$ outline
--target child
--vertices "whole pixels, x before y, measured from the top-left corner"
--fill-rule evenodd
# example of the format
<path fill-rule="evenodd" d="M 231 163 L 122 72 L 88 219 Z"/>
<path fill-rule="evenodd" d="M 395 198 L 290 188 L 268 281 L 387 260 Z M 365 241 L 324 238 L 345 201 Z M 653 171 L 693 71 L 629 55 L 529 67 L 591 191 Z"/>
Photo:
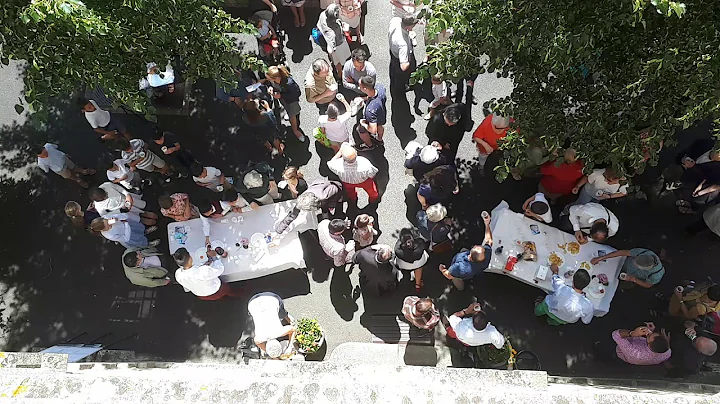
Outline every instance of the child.
<path fill-rule="evenodd" d="M 139 173 L 131 170 L 126 164 L 126 161 L 122 159 L 115 159 L 107 171 L 107 176 L 108 180 L 114 183 L 119 184 L 128 190 L 140 194 L 142 193 L 140 187 L 142 181 Z"/>
<path fill-rule="evenodd" d="M 283 198 L 284 199 L 296 199 L 300 193 L 301 194 L 307 190 L 308 186 L 302 173 L 295 167 L 291 166 L 284 170 L 282 176 L 283 180 L 278 183 L 278 187 Z"/>
<path fill-rule="evenodd" d="M 251 17 L 251 21 L 256 27 L 259 32 L 255 35 L 260 43 L 261 56 L 267 56 L 271 54 L 275 55 L 279 54 L 279 50 L 277 46 L 277 37 L 274 30 L 269 22 L 256 16 Z"/>
<path fill-rule="evenodd" d="M 361 247 L 365 247 L 373 243 L 374 238 L 377 234 L 377 232 L 373 227 L 374 221 L 373 217 L 366 214 L 361 214 L 356 217 L 354 224 L 353 234 L 353 238 Z"/>
<path fill-rule="evenodd" d="M 74 201 L 68 201 L 65 206 L 65 213 L 70 218 L 73 225 L 84 228 L 93 234 L 98 235 L 100 234 L 93 232 L 90 228 L 90 223 L 95 219 L 100 217 L 99 213 L 95 209 L 92 202 L 84 212 L 82 209 L 80 204 Z"/>
<path fill-rule="evenodd" d="M 424 117 L 425 120 L 430 120 L 435 115 L 435 111 L 439 105 L 447 105 L 450 103 L 449 100 L 447 83 L 440 76 L 436 75 L 431 78 L 432 86 L 432 93 L 434 98 L 430 104 L 428 113 Z"/>

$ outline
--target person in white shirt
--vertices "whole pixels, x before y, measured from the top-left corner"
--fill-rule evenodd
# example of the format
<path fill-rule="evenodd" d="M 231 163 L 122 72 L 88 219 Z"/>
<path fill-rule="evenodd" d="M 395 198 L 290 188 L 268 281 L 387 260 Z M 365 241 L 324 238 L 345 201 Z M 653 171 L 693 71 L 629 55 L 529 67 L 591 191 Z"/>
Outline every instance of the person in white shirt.
<path fill-rule="evenodd" d="M 37 155 L 38 159 L 37 164 L 46 174 L 51 170 L 62 177 L 77 182 L 82 188 L 86 188 L 90 185 L 79 176 L 91 175 L 95 174 L 96 170 L 80 168 L 63 152 L 58 149 L 57 145 L 51 143 L 47 143 L 38 149 Z"/>
<path fill-rule="evenodd" d="M 361 48 L 357 48 L 352 51 L 350 60 L 346 61 L 343 67 L 342 78 L 342 84 L 345 89 L 352 91 L 352 94 L 345 94 L 349 96 L 355 95 L 363 97 L 366 95 L 359 89 L 359 80 L 365 76 L 370 76 L 376 79 L 376 70 L 373 64 L 367 61 L 367 53 Z"/>
<path fill-rule="evenodd" d="M 553 219 L 549 204 L 544 194 L 542 193 L 537 193 L 525 201 L 522 207 L 524 214 L 528 217 L 544 223 L 551 223 Z"/>
<path fill-rule="evenodd" d="M 589 324 L 593 318 L 594 312 L 594 307 L 592 303 L 583 293 L 583 289 L 589 285 L 591 279 L 589 273 L 584 269 L 578 269 L 573 276 L 573 280 L 572 287 L 565 284 L 564 278 L 558 275 L 558 267 L 552 264 L 551 269 L 553 274 L 552 281 L 553 292 L 545 297 L 542 301 L 537 301 L 534 311 L 536 316 L 541 316 L 546 315 L 548 324 L 553 325 L 562 325 L 570 323 L 574 323 L 580 320 L 585 324 Z"/>
<path fill-rule="evenodd" d="M 578 194 L 578 199 L 572 204 L 584 204 L 590 202 L 597 202 L 608 199 L 614 199 L 627 196 L 628 185 L 620 183 L 626 181 L 625 177 L 619 176 L 610 168 L 604 169 L 596 169 L 589 175 L 581 177 L 572 191 L 574 194 Z"/>
<path fill-rule="evenodd" d="M 193 163 L 190 167 L 190 169 L 194 182 L 198 185 L 209 189 L 215 192 L 221 192 L 225 189 L 230 188 L 231 186 L 227 179 L 220 170 L 214 167 L 210 166 L 203 167 L 201 164 Z"/>
<path fill-rule="evenodd" d="M 119 213 L 122 209 L 125 213 L 129 212 L 137 216 L 146 213 L 143 209 L 145 208 L 146 202 L 142 200 L 140 195 L 134 194 L 119 185 L 108 182 L 105 182 L 98 187 L 89 189 L 88 194 L 97 212 L 102 216 L 111 213 Z M 147 211 L 146 215 L 148 219 L 157 219 L 157 215 Z"/>
<path fill-rule="evenodd" d="M 392 93 L 409 90 L 409 83 L 411 74 L 416 70 L 417 62 L 414 53 L 413 43 L 409 33 L 419 21 L 412 15 L 401 18 L 395 17 L 391 19 L 388 35 L 391 61 L 390 66 L 390 84 Z"/>
<path fill-rule="evenodd" d="M 282 299 L 277 294 L 270 292 L 262 292 L 253 296 L 248 303 L 248 311 L 253 319 L 254 327 L 254 341 L 258 348 L 265 352 L 267 343 L 272 340 L 287 338 L 293 342 L 296 329 L 292 324 L 292 319 L 285 309 Z"/>
<path fill-rule="evenodd" d="M 616 216 L 609 210 L 598 203 L 591 202 L 583 205 L 575 205 L 570 207 L 568 217 L 576 238 L 579 243 L 584 244 L 588 242 L 588 238 L 586 234 L 595 242 L 602 243 L 608 238 L 616 234 L 619 228 L 619 222 Z"/>
<path fill-rule="evenodd" d="M 192 257 L 186 248 L 179 248 L 173 255 L 174 260 L 179 267 L 176 271 L 175 276 L 176 281 L 184 288 L 186 292 L 191 292 L 197 296 L 202 300 L 217 300 L 227 296 L 235 297 L 240 295 L 232 290 L 228 283 L 224 283 L 218 278 L 224 273 L 224 266 L 216 252 L 212 250 L 207 250 L 207 261 L 202 263 L 195 263 Z"/>
<path fill-rule="evenodd" d="M 429 120 L 433 118 L 438 107 L 442 105 L 450 105 L 450 97 L 447 82 L 444 81 L 440 75 L 436 75 L 432 77 L 431 82 L 432 83 L 431 92 L 433 96 L 433 100 L 430 102 L 428 113 L 422 117 L 426 120 Z"/>
<path fill-rule="evenodd" d="M 111 213 L 93 220 L 90 225 L 90 229 L 95 233 L 99 233 L 108 240 L 119 243 L 126 248 L 144 247 L 148 246 L 155 247 L 160 243 L 159 239 L 148 242 L 146 235 L 157 230 L 157 226 L 146 227 L 142 224 L 137 216 L 129 215 L 126 213 Z"/>
<path fill-rule="evenodd" d="M 84 113 L 86 119 L 95 132 L 100 133 L 102 140 L 116 139 L 119 132 L 128 140 L 132 137 L 122 123 L 117 117 L 99 107 L 96 101 L 80 97 L 77 100 L 77 104 Z"/>
<path fill-rule="evenodd" d="M 142 181 L 140 174 L 130 169 L 125 160 L 116 158 L 106 172 L 108 180 L 116 184 L 121 185 L 127 189 L 139 194 L 142 190 L 140 188 Z"/>
<path fill-rule="evenodd" d="M 135 139 L 129 140 L 121 138 L 116 140 L 115 148 L 121 152 L 122 159 L 127 162 L 131 170 L 139 169 L 150 173 L 154 172 L 158 172 L 164 176 L 166 183 L 170 182 L 172 173 L 171 166 L 153 152 L 149 150 L 145 142 L 141 139 Z"/>
<path fill-rule="evenodd" d="M 366 157 L 358 156 L 355 149 L 348 143 L 343 143 L 336 154 L 327 164 L 328 168 L 339 177 L 350 201 L 357 202 L 358 197 L 356 188 L 361 188 L 365 190 L 368 195 L 370 204 L 376 202 L 379 198 L 379 194 L 373 178 L 377 174 L 378 170 Z"/>
<path fill-rule="evenodd" d="M 254 202 L 249 203 L 246 199 L 234 189 L 226 189 L 223 193 L 220 201 L 219 202 L 222 209 L 221 213 L 223 216 L 230 212 L 241 213 L 248 212 L 258 208 L 261 206 Z"/>
<path fill-rule="evenodd" d="M 350 106 L 343 96 L 339 94 L 338 98 L 345 106 L 345 113 L 340 114 L 337 106 L 332 103 L 328 105 L 325 115 L 320 115 L 318 119 L 318 125 L 324 132 L 327 138 L 330 140 L 332 149 L 336 152 L 339 150 L 341 144 L 349 140 L 350 134 L 347 125 L 348 120 L 351 118 Z"/>
<path fill-rule="evenodd" d="M 488 320 L 486 315 L 479 303 L 472 303 L 465 309 L 454 313 L 448 318 L 443 320 L 448 337 L 456 339 L 466 346 L 479 346 L 491 344 L 497 349 L 501 349 L 505 343 L 505 338 Z"/>

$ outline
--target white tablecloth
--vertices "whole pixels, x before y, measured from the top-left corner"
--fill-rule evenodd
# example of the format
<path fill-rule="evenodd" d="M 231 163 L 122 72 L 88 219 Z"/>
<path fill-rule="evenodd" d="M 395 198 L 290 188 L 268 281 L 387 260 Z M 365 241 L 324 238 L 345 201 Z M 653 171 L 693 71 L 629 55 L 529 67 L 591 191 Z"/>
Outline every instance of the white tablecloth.
<path fill-rule="evenodd" d="M 300 224 L 291 232 L 282 238 L 277 247 L 269 249 L 267 253 L 252 256 L 251 249 L 245 249 L 241 246 L 235 246 L 243 237 L 249 240 L 254 233 L 260 233 L 264 234 L 274 231 L 275 224 L 283 219 L 295 205 L 295 200 L 262 206 L 258 209 L 240 214 L 232 212 L 221 219 L 210 219 L 210 241 L 218 240 L 224 243 L 228 252 L 228 258 L 222 259 L 225 269 L 221 279 L 226 282 L 230 282 L 256 278 L 276 273 L 293 268 L 306 268 L 301 244 L 298 236 L 299 232 L 317 228 L 317 216 L 310 212 L 301 212 L 297 220 Z M 181 247 L 185 247 L 193 256 L 198 249 L 204 247 L 204 237 L 202 229 L 202 223 L 199 218 L 183 222 L 173 222 L 168 225 L 168 237 L 171 254 Z M 189 229 L 188 236 L 184 245 L 178 243 L 174 236 L 176 226 L 185 226 Z M 241 215 L 245 218 L 242 223 L 232 223 L 232 217 Z"/>
<path fill-rule="evenodd" d="M 580 251 L 576 256 L 564 251 L 557 246 L 570 242 L 576 241 L 574 236 L 547 225 L 528 218 L 507 208 L 507 204 L 503 201 L 492 213 L 491 227 L 493 238 L 493 253 L 491 261 L 486 271 L 506 275 L 548 292 L 552 291 L 551 278 L 553 274 L 549 271 L 548 256 L 553 251 L 562 256 L 564 263 L 559 269 L 559 275 L 563 276 L 567 270 L 577 270 L 581 262 L 585 261 L 589 263 L 592 258 L 598 256 L 598 250 L 604 250 L 606 254 L 616 250 L 612 247 L 591 241 L 581 246 Z M 611 301 L 618 287 L 618 276 L 623 265 L 625 257 L 619 257 L 605 261 L 593 266 L 590 275 L 597 275 L 603 273 L 607 275 L 609 283 L 602 298 L 596 298 L 587 293 L 585 294 L 595 307 L 594 315 L 599 317 L 608 313 Z M 504 270 L 507 259 L 511 255 L 517 255 L 523 251 L 523 246 L 516 244 L 519 242 L 531 241 L 535 243 L 538 258 L 537 262 L 518 260 L 513 270 L 509 272 Z M 548 266 L 548 272 L 545 280 L 535 280 L 536 269 L 541 265 Z M 537 225 L 539 229 L 539 234 L 533 234 L 529 225 Z M 500 246 L 504 247 L 502 253 L 498 255 L 494 251 Z M 567 285 L 572 285 L 572 278 L 564 278 Z"/>

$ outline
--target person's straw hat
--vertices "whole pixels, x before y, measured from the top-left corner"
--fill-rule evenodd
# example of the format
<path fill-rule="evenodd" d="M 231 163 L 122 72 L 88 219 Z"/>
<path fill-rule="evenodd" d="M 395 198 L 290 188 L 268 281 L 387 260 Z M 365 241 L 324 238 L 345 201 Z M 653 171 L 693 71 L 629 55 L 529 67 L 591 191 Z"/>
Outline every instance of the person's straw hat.
<path fill-rule="evenodd" d="M 435 223 L 443 220 L 446 216 L 447 212 L 446 208 L 442 205 L 438 203 L 430 206 L 427 208 L 426 213 L 428 220 Z"/>
<path fill-rule="evenodd" d="M 266 344 L 265 351 L 268 356 L 272 358 L 276 358 L 280 356 L 282 353 L 282 346 L 280 342 L 276 339 L 271 339 L 266 342 Z"/>

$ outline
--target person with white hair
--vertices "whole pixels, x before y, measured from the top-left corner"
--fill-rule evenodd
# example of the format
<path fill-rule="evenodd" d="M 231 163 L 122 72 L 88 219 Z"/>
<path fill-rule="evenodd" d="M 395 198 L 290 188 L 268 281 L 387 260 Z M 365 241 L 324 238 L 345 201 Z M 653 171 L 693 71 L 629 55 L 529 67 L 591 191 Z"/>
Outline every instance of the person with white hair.
<path fill-rule="evenodd" d="M 508 130 L 510 125 L 510 118 L 498 115 L 493 113 L 487 116 L 474 132 L 471 140 L 475 143 L 479 153 L 479 164 L 483 168 L 488 157 L 492 152 L 498 149 L 498 141 L 506 136 Z"/>
<path fill-rule="evenodd" d="M 254 325 L 254 342 L 256 346 L 272 358 L 278 358 L 283 352 L 282 347 L 278 340 L 284 340 L 286 339 L 290 341 L 288 347 L 291 347 L 295 337 L 296 329 L 293 324 L 293 320 L 284 307 L 282 298 L 276 294 L 271 292 L 263 292 L 254 295 L 248 302 L 248 311 L 252 318 Z"/>
<path fill-rule="evenodd" d="M 697 324 L 689 321 L 684 324 L 683 331 L 673 333 L 670 342 L 670 346 L 672 353 L 669 361 L 665 362 L 665 366 L 668 370 L 668 376 L 675 377 L 683 377 L 699 373 L 705 366 L 705 362 L 717 352 L 717 343 L 713 340 L 705 336 L 703 331 L 696 330 Z"/>
<path fill-rule="evenodd" d="M 653 251 L 643 248 L 634 248 L 629 250 L 621 250 L 615 251 L 600 257 L 596 257 L 591 260 L 592 265 L 596 265 L 600 262 L 611 258 L 620 257 L 627 257 L 622 268 L 620 280 L 620 287 L 623 289 L 628 289 L 636 285 L 645 288 L 650 288 L 660 282 L 666 272 L 661 260 Z"/>
<path fill-rule="evenodd" d="M 380 198 L 374 178 L 378 170 L 367 158 L 357 155 L 357 151 L 348 143 L 343 143 L 336 155 L 327 163 L 328 169 L 338 176 L 343 185 L 349 200 L 356 203 L 358 199 L 357 188 L 362 188 L 368 194 L 369 202 L 374 203 Z"/>
<path fill-rule="evenodd" d="M 406 159 L 404 165 L 406 169 L 412 170 L 412 174 L 418 182 L 420 181 L 426 173 L 439 166 L 446 165 L 450 162 L 445 149 L 436 140 L 430 144 L 424 147 L 416 142 L 410 142 L 406 148 Z"/>
<path fill-rule="evenodd" d="M 274 203 L 274 200 L 280 198 L 280 194 L 276 183 L 272 176 L 273 170 L 267 163 L 258 163 L 249 167 L 239 175 L 240 180 L 236 187 L 239 193 L 249 202 L 255 201 L 258 205 L 266 205 Z"/>
<path fill-rule="evenodd" d="M 335 98 L 338 89 L 338 85 L 333 75 L 330 70 L 331 68 L 328 62 L 323 59 L 317 59 L 312 64 L 305 77 L 304 84 L 306 99 L 309 103 L 315 103 L 321 115 L 325 114 L 327 107 Z"/>
<path fill-rule="evenodd" d="M 427 209 L 418 211 L 416 215 L 417 221 L 417 226 L 424 238 L 428 241 L 430 251 L 437 253 L 447 251 L 452 245 L 451 238 L 452 220 L 447 217 L 447 210 L 442 204 L 438 203 L 428 207 Z"/>
<path fill-rule="evenodd" d="M 330 55 L 333 64 L 336 68 L 339 75 L 342 76 L 342 68 L 346 60 L 350 58 L 350 49 L 342 28 L 342 24 L 340 20 L 340 6 L 337 4 L 330 4 L 326 10 L 320 14 L 317 25 L 318 30 L 321 32 L 327 44 L 326 52 Z"/>

